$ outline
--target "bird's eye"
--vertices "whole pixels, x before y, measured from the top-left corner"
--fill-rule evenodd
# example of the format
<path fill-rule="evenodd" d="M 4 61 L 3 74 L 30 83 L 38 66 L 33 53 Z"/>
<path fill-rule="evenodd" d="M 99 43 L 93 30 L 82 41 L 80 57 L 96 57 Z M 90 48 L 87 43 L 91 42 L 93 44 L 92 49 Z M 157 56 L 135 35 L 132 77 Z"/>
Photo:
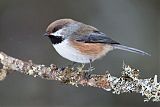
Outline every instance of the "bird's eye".
<path fill-rule="evenodd" d="M 101 32 L 97 30 L 93 31 L 94 33 L 101 34 Z"/>
<path fill-rule="evenodd" d="M 53 34 L 55 32 L 62 28 L 62 25 L 57 25 L 59 26 L 54 27 L 52 31 Z"/>

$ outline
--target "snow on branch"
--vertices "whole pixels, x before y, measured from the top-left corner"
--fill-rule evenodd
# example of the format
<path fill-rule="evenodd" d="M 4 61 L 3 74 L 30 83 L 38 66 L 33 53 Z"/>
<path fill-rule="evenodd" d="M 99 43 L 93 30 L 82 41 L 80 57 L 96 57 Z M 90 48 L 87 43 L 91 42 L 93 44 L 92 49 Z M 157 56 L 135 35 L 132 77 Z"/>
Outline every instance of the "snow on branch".
<path fill-rule="evenodd" d="M 117 77 L 111 76 L 112 75 L 108 72 L 107 71 L 104 75 L 90 74 L 90 75 L 85 71 L 87 70 L 83 70 L 83 66 L 79 67 L 72 67 L 58 68 L 56 65 L 52 64 L 48 67 L 44 65 L 39 65 L 35 64 L 30 61 L 26 62 L 9 56 L 2 52 L 0 52 L 0 81 L 4 80 L 7 76 L 9 74 L 15 71 L 35 77 L 39 77 L 43 79 L 60 81 L 64 83 L 73 85 L 77 87 L 78 87 L 78 85 L 95 87 L 103 89 L 107 91 L 112 91 L 114 94 L 129 93 L 133 92 L 142 94 L 142 96 L 146 96 L 145 97 L 144 101 L 150 101 L 148 100 L 156 101 L 156 102 L 160 101 L 160 82 L 157 82 L 157 75 L 154 76 L 154 78 L 142 79 L 139 78 L 139 70 L 131 68 L 130 66 L 123 64 L 122 74 L 121 77 Z"/>

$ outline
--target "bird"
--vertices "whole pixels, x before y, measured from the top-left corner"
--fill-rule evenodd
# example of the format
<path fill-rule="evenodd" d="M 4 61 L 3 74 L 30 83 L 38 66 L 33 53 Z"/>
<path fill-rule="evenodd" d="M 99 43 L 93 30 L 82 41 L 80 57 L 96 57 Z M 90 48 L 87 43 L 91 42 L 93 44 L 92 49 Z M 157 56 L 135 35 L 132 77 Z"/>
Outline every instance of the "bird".
<path fill-rule="evenodd" d="M 143 55 L 147 55 L 151 56 L 148 53 L 135 48 L 130 47 L 123 45 L 120 43 L 112 39 L 107 35 L 99 30 L 97 28 L 72 19 L 66 19 L 68 18 L 64 19 L 60 19 L 55 21 L 48 25 L 48 26 L 44 35 L 48 37 L 49 37 L 50 40 L 53 46 L 58 53 L 63 57 L 71 61 L 76 63 L 80 63 L 84 64 L 88 63 L 90 64 L 90 68 L 92 67 L 91 63 L 96 60 L 103 57 L 104 56 L 110 51 L 118 49 L 135 53 Z"/>

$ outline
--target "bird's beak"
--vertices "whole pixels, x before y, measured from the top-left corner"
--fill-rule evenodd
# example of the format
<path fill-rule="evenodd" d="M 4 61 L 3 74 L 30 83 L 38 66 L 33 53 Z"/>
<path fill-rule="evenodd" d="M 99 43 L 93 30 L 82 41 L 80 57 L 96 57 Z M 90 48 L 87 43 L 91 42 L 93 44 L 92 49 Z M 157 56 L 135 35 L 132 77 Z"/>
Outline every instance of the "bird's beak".
<path fill-rule="evenodd" d="M 47 32 L 43 35 L 46 36 L 54 36 L 54 33 L 47 33 Z"/>
<path fill-rule="evenodd" d="M 45 33 L 44 36 L 49 36 L 49 34 L 47 33 Z"/>

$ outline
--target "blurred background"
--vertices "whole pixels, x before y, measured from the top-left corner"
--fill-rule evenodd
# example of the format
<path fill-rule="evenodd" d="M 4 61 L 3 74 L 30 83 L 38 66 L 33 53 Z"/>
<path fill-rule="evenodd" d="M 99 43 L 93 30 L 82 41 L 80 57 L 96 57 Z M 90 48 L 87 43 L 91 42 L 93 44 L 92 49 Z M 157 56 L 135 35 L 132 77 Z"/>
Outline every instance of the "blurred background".
<path fill-rule="evenodd" d="M 61 18 L 71 18 L 78 21 L 95 26 L 96 27 L 114 39 L 128 46 L 134 47 L 145 51 L 151 54 L 151 57 L 138 55 L 133 53 L 117 50 L 111 52 L 103 58 L 93 63 L 96 69 L 93 73 L 103 74 L 107 69 L 113 76 L 120 76 L 121 74 L 123 59 L 127 65 L 128 64 L 141 71 L 141 78 L 147 78 L 152 77 L 156 74 L 160 75 L 159 70 L 160 59 L 159 55 L 160 51 L 160 0 L 0 0 L 0 50 L 14 57 L 27 61 L 32 59 L 34 63 L 48 65 L 52 63 L 56 64 L 59 66 L 65 66 L 72 63 L 58 55 L 53 48 L 48 38 L 43 37 L 45 30 L 49 23 Z M 66 85 L 56 81 L 49 81 L 24 75 L 17 72 L 8 76 L 8 78 L 0 83 L 0 107 L 25 107 L 23 106 L 32 107 L 52 107 L 56 106 L 65 107 L 95 107 L 99 106 L 104 107 L 108 106 L 111 107 L 130 107 L 134 106 L 139 107 L 152 107 L 150 106 L 158 107 L 159 103 L 154 103 L 150 102 L 146 103 L 143 102 L 143 97 L 139 94 L 131 93 L 133 94 L 127 94 L 115 95 L 110 92 L 107 92 L 101 89 L 89 87 L 75 87 L 70 85 Z"/>

